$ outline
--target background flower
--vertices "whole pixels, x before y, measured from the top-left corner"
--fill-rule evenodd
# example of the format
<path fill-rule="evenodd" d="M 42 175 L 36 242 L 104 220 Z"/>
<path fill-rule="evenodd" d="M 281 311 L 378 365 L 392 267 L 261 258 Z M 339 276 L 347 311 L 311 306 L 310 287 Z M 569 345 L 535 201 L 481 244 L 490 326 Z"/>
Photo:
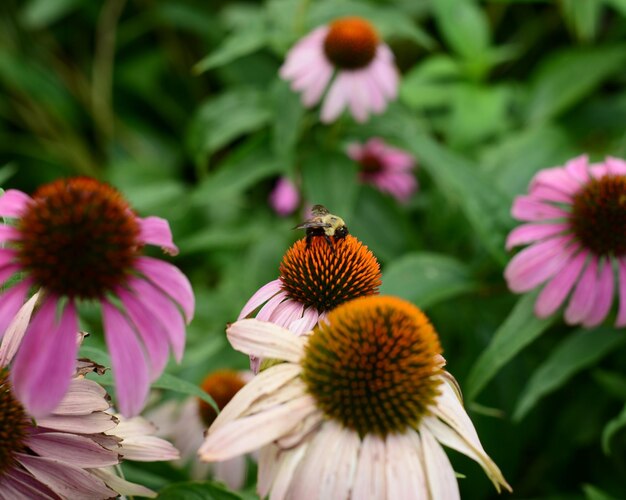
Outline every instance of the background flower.
<path fill-rule="evenodd" d="M 511 260 L 505 272 L 508 285 L 515 292 L 525 292 L 546 283 L 536 301 L 535 311 L 540 318 L 553 314 L 572 293 L 564 314 L 566 322 L 573 324 L 581 323 L 587 327 L 597 326 L 605 319 L 611 307 L 616 289 L 614 268 L 618 270 L 619 280 L 618 284 L 619 308 L 615 323 L 619 327 L 626 326 L 626 226 L 626 162 L 615 158 L 607 158 L 604 163 L 589 165 L 586 155 L 569 161 L 565 166 L 542 170 L 533 178 L 527 195 L 517 197 L 512 208 L 513 217 L 526 223 L 510 232 L 507 241 L 507 248 L 527 244 L 531 244 Z"/>
<path fill-rule="evenodd" d="M 0 311 L 0 336 L 15 315 L 31 287 L 43 289 L 40 308 L 22 337 L 11 340 L 20 344 L 11 374 L 14 391 L 32 415 L 43 416 L 55 408 L 69 387 L 78 348 L 74 338 L 78 329 L 77 302 L 83 300 L 97 301 L 101 304 L 105 338 L 110 351 L 120 410 L 127 416 L 136 415 L 144 405 L 150 383 L 163 372 L 170 348 L 180 362 L 185 342 L 185 321 L 190 322 L 194 309 L 194 296 L 187 278 L 171 264 L 141 254 L 144 244 L 157 245 L 170 253 L 177 253 L 167 221 L 158 217 L 138 218 L 117 190 L 92 178 L 62 179 L 43 186 L 31 197 L 17 190 L 9 190 L 0 197 L 0 215 L 14 221 L 14 225 L 3 223 L 0 236 L 7 247 L 0 249 L 0 279 L 4 283 L 17 273 L 23 273 L 23 278 L 0 296 L 3 305 Z"/>
<path fill-rule="evenodd" d="M 300 200 L 299 191 L 293 182 L 288 177 L 280 177 L 277 181 L 269 197 L 269 201 L 270 205 L 278 215 L 283 216 L 291 215 L 298 207 Z"/>
<path fill-rule="evenodd" d="M 359 175 L 362 181 L 371 184 L 382 192 L 389 193 L 401 202 L 406 202 L 417 189 L 417 182 L 412 171 L 415 167 L 415 161 L 411 154 L 405 151 L 389 146 L 380 138 L 371 138 L 365 144 L 351 143 L 346 150 L 350 158 L 358 162 L 360 167 Z"/>
<path fill-rule="evenodd" d="M 396 98 L 398 87 L 398 77 L 392 52 L 386 44 L 380 42 L 378 34 L 371 22 L 359 17 L 346 17 L 335 20 L 328 25 L 317 28 L 298 42 L 289 52 L 280 71 L 281 78 L 292 82 L 291 86 L 293 90 L 302 93 L 302 104 L 309 108 L 319 102 L 328 84 L 332 81 L 322 107 L 321 122 L 331 122 L 337 119 L 345 107 L 349 107 L 354 118 L 359 122 L 366 121 L 370 113 L 382 113 L 387 106 L 387 102 Z"/>

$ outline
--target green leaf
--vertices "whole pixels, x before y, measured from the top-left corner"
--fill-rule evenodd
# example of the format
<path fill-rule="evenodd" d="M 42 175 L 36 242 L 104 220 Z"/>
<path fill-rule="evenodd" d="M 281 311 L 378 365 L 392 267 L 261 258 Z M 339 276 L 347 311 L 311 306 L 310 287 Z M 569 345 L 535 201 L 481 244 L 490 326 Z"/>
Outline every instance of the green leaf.
<path fill-rule="evenodd" d="M 339 215 L 347 221 L 351 218 L 354 208 L 358 187 L 357 174 L 358 166 L 343 153 L 335 153 L 319 151 L 305 159 L 302 166 L 302 187 L 307 200 L 313 204 L 321 204 L 327 207 L 330 211 Z"/>
<path fill-rule="evenodd" d="M 581 329 L 577 330 L 569 337 L 560 343 L 547 359 L 536 370 L 519 398 L 513 417 L 514 420 L 519 421 L 531 410 L 542 397 L 556 390 L 566 383 L 572 376 L 595 363 L 618 346 L 624 343 L 625 338 L 623 333 L 608 327 L 602 327 L 593 330 Z"/>
<path fill-rule="evenodd" d="M 626 45 L 615 45 L 613 46 L 599 46 L 591 48 L 576 48 L 564 50 L 544 59 L 534 75 L 527 107 L 527 117 L 529 122 L 535 124 L 545 121 L 556 116 L 581 101 L 604 81 L 617 72 L 622 70 L 626 61 Z"/>
<path fill-rule="evenodd" d="M 451 257 L 433 253 L 421 252 L 407 255 L 390 263 L 384 270 L 380 294 L 399 296 L 413 302 L 421 308 L 426 308 L 436 303 L 475 289 L 477 285 L 471 278 L 468 268 L 462 263 Z"/>
<path fill-rule="evenodd" d="M 256 144 L 248 144 L 222 164 L 219 169 L 212 173 L 203 180 L 192 195 L 194 202 L 199 205 L 207 205 L 228 200 L 234 196 L 241 193 L 256 183 L 265 178 L 277 175 L 283 171 L 284 166 L 263 147 L 260 147 Z"/>
<path fill-rule="evenodd" d="M 604 491 L 597 487 L 589 484 L 582 485 L 582 487 L 586 500 L 617 500 L 617 498 L 610 495 Z"/>
<path fill-rule="evenodd" d="M 81 0 L 32 0 L 24 6 L 21 14 L 24 25 L 29 28 L 38 29 L 46 27 L 67 15 L 72 11 L 81 5 Z"/>
<path fill-rule="evenodd" d="M 490 36 L 488 20 L 483 12 L 473 0 L 438 0 L 432 3 L 437 24 L 447 43 L 454 52 L 468 60 L 481 62 L 490 45 Z"/>
<path fill-rule="evenodd" d="M 603 388 L 607 393 L 616 398 L 626 401 L 626 376 L 619 372 L 600 369 L 597 369 L 592 372 L 592 376 L 595 382 Z"/>
<path fill-rule="evenodd" d="M 622 16 L 626 17 L 626 0 L 604 0 L 604 3 L 622 14 Z"/>
<path fill-rule="evenodd" d="M 264 22 L 261 20 L 232 33 L 212 52 L 196 64 L 193 68 L 194 74 L 199 74 L 229 63 L 239 58 L 250 54 L 264 47 L 267 42 L 267 29 Z"/>
<path fill-rule="evenodd" d="M 272 115 L 266 94 L 257 89 L 249 88 L 240 88 L 227 91 L 201 105 L 191 124 L 191 128 L 188 135 L 190 147 L 199 164 L 205 163 L 206 157 L 242 135 L 258 130 L 270 122 Z"/>
<path fill-rule="evenodd" d="M 220 484 L 207 481 L 202 482 L 194 482 L 174 483 L 164 488 L 159 494 L 157 498 L 163 500 L 241 500 L 243 497 L 229 490 Z"/>
<path fill-rule="evenodd" d="M 300 103 L 299 96 L 290 89 L 289 84 L 281 80 L 277 80 L 272 92 L 274 110 L 273 114 L 274 120 L 272 132 L 272 146 L 275 156 L 287 164 L 294 163 L 296 145 L 301 131 L 302 121 L 305 112 L 304 108 Z"/>
<path fill-rule="evenodd" d="M 626 427 L 626 406 L 625 404 L 622 410 L 619 415 L 609 421 L 604 428 L 602 434 L 602 447 L 605 454 L 610 454 L 610 443 L 615 434 L 619 431 Z"/>
<path fill-rule="evenodd" d="M 436 54 L 426 59 L 409 70 L 401 79 L 400 90 L 400 99 L 409 106 L 418 110 L 436 107 L 448 107 L 450 103 L 450 95 L 456 85 L 461 75 L 459 64 L 454 59 L 447 55 Z"/>
<path fill-rule="evenodd" d="M 14 163 L 8 163 L 0 167 L 0 185 L 3 185 L 6 181 L 12 177 L 17 173 L 18 169 L 17 165 Z M 3 192 L 0 188 L 0 195 Z"/>
<path fill-rule="evenodd" d="M 501 369 L 505 365 L 512 359 L 525 347 L 542 334 L 552 324 L 553 318 L 543 319 L 537 318 L 534 313 L 534 305 L 538 292 L 534 292 L 521 297 L 509 315 L 495 333 L 490 343 L 476 362 L 472 368 L 467 379 L 467 396 L 469 400 L 473 400 Z"/>
<path fill-rule="evenodd" d="M 167 373 L 163 373 L 156 381 L 152 383 L 152 387 L 169 390 L 183 394 L 196 397 L 202 400 L 208 404 L 219 414 L 219 409 L 213 398 L 198 386 L 194 384 Z"/>
<path fill-rule="evenodd" d="M 602 4 L 601 0 L 586 0 L 582 2 L 579 0 L 561 0 L 561 6 L 565 20 L 571 29 L 581 41 L 590 41 L 596 36 L 602 10 Z"/>

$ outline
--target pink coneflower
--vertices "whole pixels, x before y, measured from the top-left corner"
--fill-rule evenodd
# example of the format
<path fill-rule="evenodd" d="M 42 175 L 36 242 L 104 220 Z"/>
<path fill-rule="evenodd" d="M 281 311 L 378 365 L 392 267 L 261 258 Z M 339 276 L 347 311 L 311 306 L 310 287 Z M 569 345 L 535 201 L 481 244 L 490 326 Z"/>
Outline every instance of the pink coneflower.
<path fill-rule="evenodd" d="M 412 172 L 415 167 L 415 161 L 412 155 L 405 151 L 389 146 L 381 138 L 372 138 L 364 144 L 353 143 L 348 146 L 347 152 L 350 158 L 359 163 L 360 167 L 360 178 L 364 182 L 372 185 L 382 192 L 389 193 L 401 202 L 406 202 L 417 189 L 417 182 Z"/>
<path fill-rule="evenodd" d="M 47 416 L 35 419 L 20 402 L 12 388 L 10 375 L 12 370 L 10 350 L 4 342 L 1 350 L 2 364 L 0 368 L 0 498 L 13 499 L 73 499 L 77 498 L 106 499 L 122 494 L 156 496 L 155 492 L 140 485 L 128 482 L 113 472 L 111 467 L 120 463 L 122 456 L 128 460 L 159 461 L 177 458 L 178 451 L 164 440 L 148 435 L 142 420 L 138 417 L 127 422 L 108 412 L 110 405 L 106 392 L 96 381 L 86 379 L 84 375 L 91 372 L 101 372 L 101 367 L 87 361 L 74 362 L 75 370 L 62 400 Z M 24 306 L 22 313 L 8 328 L 14 331 L 25 330 L 34 304 L 34 300 Z M 130 432 L 128 427 L 134 427 L 138 432 Z"/>
<path fill-rule="evenodd" d="M 287 328 L 297 335 L 309 331 L 331 310 L 343 303 L 358 297 L 376 294 L 381 283 L 380 265 L 370 250 L 355 237 L 349 235 L 344 238 L 331 238 L 332 246 L 322 237 L 314 237 L 309 246 L 304 239 L 298 240 L 285 254 L 279 268 L 279 278 L 266 284 L 257 291 L 244 306 L 238 319 L 246 318 L 259 308 L 256 319 L 270 321 Z M 259 365 L 257 360 L 253 360 L 252 369 L 258 372 Z"/>
<path fill-rule="evenodd" d="M 278 180 L 269 197 L 269 203 L 273 210 L 279 215 L 284 217 L 292 214 L 298 207 L 300 200 L 300 195 L 298 190 L 294 183 L 287 177 L 280 177 Z"/>
<path fill-rule="evenodd" d="M 244 484 L 248 469 L 246 455 L 241 455 L 225 461 L 212 464 L 205 463 L 198 460 L 197 451 L 204 441 L 204 435 L 206 428 L 210 426 L 217 416 L 213 408 L 203 401 L 193 397 L 180 401 L 172 400 L 160 405 L 151 412 L 149 417 L 158 427 L 158 435 L 171 440 L 181 453 L 180 466 L 191 464 L 191 478 L 198 480 L 204 479 L 211 473 L 215 479 L 224 483 L 233 490 L 239 490 Z M 249 372 L 237 372 L 230 370 L 219 370 L 208 375 L 202 383 L 202 389 L 212 396 L 221 412 L 226 405 L 245 384 L 252 379 L 253 374 Z"/>
<path fill-rule="evenodd" d="M 380 41 L 378 34 L 370 22 L 358 17 L 346 17 L 333 21 L 330 25 L 319 27 L 303 38 L 290 50 L 280 71 L 280 77 L 291 82 L 293 91 L 302 92 L 302 102 L 305 107 L 312 107 L 318 103 L 336 71 L 336 76 L 330 86 L 321 111 L 321 121 L 326 123 L 334 121 L 347 105 L 357 122 L 366 122 L 370 113 L 380 113 L 384 111 L 388 102 L 396 98 L 398 87 L 398 77 L 393 55 L 388 46 Z"/>
<path fill-rule="evenodd" d="M 285 498 L 328 499 L 457 499 L 459 494 L 455 473 L 440 444 L 454 449 L 473 459 L 481 466 L 497 488 L 510 488 L 496 465 L 484 451 L 474 428 L 462 405 L 454 379 L 445 370 L 438 337 L 425 315 L 411 303 L 392 297 L 371 296 L 358 299 L 337 307 L 310 335 L 297 336 L 274 324 L 253 319 L 238 321 L 227 329 L 228 338 L 235 349 L 250 355 L 277 359 L 281 362 L 265 369 L 241 390 L 222 411 L 208 431 L 207 437 L 198 454 L 206 461 L 225 460 L 261 447 L 259 461 L 258 494 L 277 500 Z"/>
<path fill-rule="evenodd" d="M 194 311 L 194 297 L 188 280 L 177 268 L 158 259 L 142 256 L 143 245 L 159 245 L 170 254 L 177 253 L 167 221 L 156 217 L 138 218 L 118 191 L 107 185 L 89 178 L 75 178 L 56 181 L 42 187 L 31 197 L 17 190 L 9 190 L 0 197 L 0 216 L 14 220 L 0 225 L 0 241 L 7 246 L 0 250 L 0 282 L 4 284 L 19 272 L 22 279 L 0 296 L 0 335 L 2 335 L 32 287 L 42 289 L 41 306 L 24 335 L 11 373 L 14 392 L 32 415 L 41 416 L 55 408 L 69 387 L 77 352 L 75 337 L 78 327 L 76 306 L 79 301 L 95 301 L 101 304 L 105 337 L 111 356 L 119 407 L 124 416 L 136 415 L 143 407 L 150 384 L 163 370 L 171 348 L 178 360 L 182 357 L 185 340 L 185 320 L 190 321 Z"/>
<path fill-rule="evenodd" d="M 619 278 L 618 292 L 619 304 L 615 325 L 619 327 L 626 326 L 626 161 L 608 157 L 604 163 L 589 165 L 586 155 L 570 160 L 564 167 L 545 169 L 536 174 L 530 185 L 529 194 L 517 197 L 512 208 L 512 216 L 527 223 L 513 230 L 507 238 L 507 248 L 531 244 L 513 258 L 505 270 L 505 276 L 510 290 L 519 293 L 526 292 L 546 283 L 535 304 L 535 312 L 540 317 L 550 316 L 563 304 L 572 292 L 564 314 L 566 323 L 592 327 L 601 323 L 607 315 L 613 302 L 615 291 L 615 267 Z"/>

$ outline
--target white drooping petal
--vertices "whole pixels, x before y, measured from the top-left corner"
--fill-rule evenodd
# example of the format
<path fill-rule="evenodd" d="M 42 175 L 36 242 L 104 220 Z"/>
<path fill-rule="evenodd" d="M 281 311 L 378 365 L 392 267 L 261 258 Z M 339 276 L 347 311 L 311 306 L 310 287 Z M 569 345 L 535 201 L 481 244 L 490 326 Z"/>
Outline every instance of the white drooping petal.
<path fill-rule="evenodd" d="M 244 319 L 234 323 L 227 328 L 227 336 L 233 348 L 246 354 L 264 358 L 274 358 L 296 363 L 300 360 L 303 352 L 304 341 L 288 330 L 271 323 L 252 319 Z"/>
<path fill-rule="evenodd" d="M 387 499 L 393 499 L 428 498 L 428 492 L 421 454 L 421 444 L 418 436 L 414 430 L 410 429 L 402 434 L 391 433 L 385 438 L 386 452 L 386 466 L 385 470 L 387 489 Z"/>
<path fill-rule="evenodd" d="M 367 434 L 363 439 L 360 450 L 357 467 L 354 480 L 353 494 L 353 498 L 367 498 L 373 500 L 385 500 L 387 495 L 386 467 L 386 448 L 384 439 L 376 435 L 371 434 Z"/>
<path fill-rule="evenodd" d="M 430 432 L 423 427 L 420 432 L 426 476 L 431 498 L 435 499 L 460 500 L 460 494 L 455 474 L 451 464 L 445 452 Z"/>

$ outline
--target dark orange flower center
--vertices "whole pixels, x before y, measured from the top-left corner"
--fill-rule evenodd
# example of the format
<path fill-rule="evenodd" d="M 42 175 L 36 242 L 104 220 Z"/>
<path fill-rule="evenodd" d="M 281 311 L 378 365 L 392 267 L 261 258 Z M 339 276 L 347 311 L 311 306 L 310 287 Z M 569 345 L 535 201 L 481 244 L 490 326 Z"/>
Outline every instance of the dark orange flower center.
<path fill-rule="evenodd" d="M 417 427 L 422 417 L 427 414 L 439 392 L 441 365 L 438 359 L 441 349 L 437 335 L 425 315 L 415 306 L 403 300 L 392 297 L 373 296 L 357 299 L 341 306 L 329 313 L 327 322 L 321 322 L 315 329 L 308 342 L 303 360 L 303 379 L 309 391 L 325 414 L 362 435 L 373 433 L 384 436 L 392 432 L 402 432 L 409 427 Z"/>
<path fill-rule="evenodd" d="M 626 176 L 620 175 L 608 175 L 599 179 L 592 179 L 574 198 L 571 222 L 573 230 L 581 244 L 598 256 L 609 255 L 621 256 L 626 254 Z"/>
<path fill-rule="evenodd" d="M 89 299 L 102 297 L 105 292 L 125 283 L 139 249 L 139 226 L 129 206 L 118 191 L 107 185 L 90 178 L 61 179 L 42 187 L 33 195 L 33 200 L 19 221 L 19 226 L 22 236 L 18 250 L 18 261 L 31 275 L 37 284 L 59 295 Z"/>
<path fill-rule="evenodd" d="M 382 164 L 379 156 L 371 153 L 365 153 L 362 157 L 359 163 L 361 167 L 361 171 L 365 174 L 372 174 L 380 172 L 383 168 L 383 164 Z"/>
<path fill-rule="evenodd" d="M 13 396 L 9 379 L 9 374 L 6 369 L 0 368 L 0 477 L 1 479 L 5 471 L 15 464 L 14 457 L 16 453 L 22 452 L 26 449 L 25 442 L 27 435 L 27 429 L 29 424 L 29 420 L 20 402 Z"/>
<path fill-rule="evenodd" d="M 289 298 L 310 307 L 315 307 L 319 313 L 331 310 L 345 302 L 363 296 L 376 294 L 381 283 L 381 273 L 379 264 L 372 252 L 355 237 L 349 235 L 344 238 L 331 238 L 332 245 L 322 236 L 314 236 L 308 246 L 305 239 L 298 240 L 285 254 L 280 266 L 280 277 L 282 288 L 287 294 Z"/>
<path fill-rule="evenodd" d="M 337 20 L 330 24 L 329 30 L 324 41 L 324 51 L 329 60 L 337 67 L 341 69 L 353 70 L 365 67 L 374 59 L 379 41 L 378 34 L 370 22 L 358 17 L 346 17 Z"/>
<path fill-rule="evenodd" d="M 245 384 L 243 377 L 237 372 L 229 370 L 222 370 L 210 374 L 205 378 L 201 385 L 202 389 L 211 396 L 221 411 L 233 397 Z M 209 404 L 202 400 L 198 400 L 198 405 L 200 415 L 203 422 L 208 428 L 211 425 L 217 416 L 216 412 Z"/>

